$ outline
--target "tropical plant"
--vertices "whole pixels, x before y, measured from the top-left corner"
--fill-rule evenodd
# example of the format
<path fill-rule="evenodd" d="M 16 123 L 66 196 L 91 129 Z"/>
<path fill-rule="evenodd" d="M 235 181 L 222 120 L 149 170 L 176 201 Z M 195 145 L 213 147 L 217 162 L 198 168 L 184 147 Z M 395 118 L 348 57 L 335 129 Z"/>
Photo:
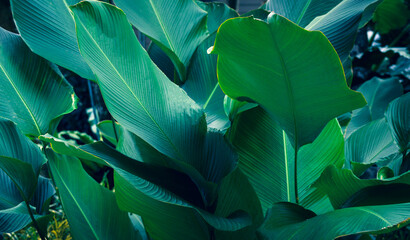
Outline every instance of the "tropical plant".
<path fill-rule="evenodd" d="M 37 229 L 40 238 L 47 239 L 47 227 L 54 214 L 49 208 L 50 202 L 60 201 L 73 239 L 330 239 L 360 233 L 384 234 L 405 227 L 410 221 L 410 112 L 410 93 L 405 94 L 399 78 L 373 79 L 354 91 L 350 89 L 352 74 L 350 55 L 358 29 L 368 23 L 380 0 L 348 0 L 308 1 L 268 0 L 261 8 L 241 16 L 223 3 L 207 3 L 191 0 L 155 0 L 145 1 L 117 0 L 112 4 L 96 1 L 56 0 L 10 0 L 11 7 L 19 35 L 0 29 L 0 232 L 14 232 L 30 224 Z M 112 120 L 102 121 L 97 125 L 102 137 L 95 140 L 83 133 L 57 130 L 58 122 L 77 107 L 78 98 L 58 67 L 69 70 L 98 84 Z M 379 170 L 378 179 L 360 179 L 361 175 L 376 165 Z M 93 172 L 99 169 L 113 170 L 113 184 L 106 171 L 102 181 L 93 178 Z M 148 51 L 139 41 L 133 27 L 150 40 Z"/>

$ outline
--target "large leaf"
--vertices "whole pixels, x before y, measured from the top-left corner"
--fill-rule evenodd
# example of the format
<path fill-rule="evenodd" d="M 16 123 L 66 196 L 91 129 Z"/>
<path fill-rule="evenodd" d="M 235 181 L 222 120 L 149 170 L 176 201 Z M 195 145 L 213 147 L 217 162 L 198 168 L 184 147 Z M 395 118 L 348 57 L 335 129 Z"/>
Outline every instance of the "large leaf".
<path fill-rule="evenodd" d="M 386 118 L 388 122 L 393 135 L 394 140 L 400 149 L 400 152 L 405 155 L 410 148 L 410 93 L 408 93 L 403 96 L 391 102 L 385 114 Z"/>
<path fill-rule="evenodd" d="M 409 221 L 410 203 L 395 204 L 389 205 L 355 207 L 337 210 L 321 215 L 316 216 L 310 211 L 301 208 L 300 206 L 288 203 L 279 203 L 274 205 L 268 214 L 267 218 L 260 231 L 265 239 L 334 239 L 338 237 L 360 233 L 372 232 L 382 230 L 385 232 L 392 231 L 402 226 L 405 226 Z M 283 219 L 287 221 L 284 223 Z"/>
<path fill-rule="evenodd" d="M 82 57 L 79 52 L 77 40 L 75 32 L 75 23 L 67 5 L 77 3 L 79 0 L 57 0 L 55 1 L 39 0 L 26 1 L 22 0 L 10 0 L 14 20 L 18 30 L 24 40 L 33 52 L 43 57 L 48 60 L 72 71 L 84 78 L 90 79 L 94 79 L 94 75 Z"/>
<path fill-rule="evenodd" d="M 274 202 L 289 201 L 287 202 L 295 201 L 294 176 L 294 150 L 284 132 L 276 122 L 272 120 L 266 112 L 260 108 L 254 108 L 240 114 L 234 121 L 229 138 L 239 154 L 239 166 L 249 179 L 260 199 L 265 212 Z M 334 164 L 341 167 L 344 161 L 343 150 L 344 142 L 340 126 L 335 118 L 325 127 L 317 139 L 312 143 L 301 148 L 298 153 L 298 169 L 297 174 L 299 198 L 302 205 L 320 212 L 324 212 L 331 210 L 331 206 L 325 202 L 324 195 L 314 191 L 310 186 L 320 175 L 325 168 L 329 165 Z"/>
<path fill-rule="evenodd" d="M 227 19 L 237 17 L 237 13 L 222 3 L 202 3 L 203 8 L 208 12 L 208 28 L 211 35 L 199 45 L 192 58 L 188 71 L 187 79 L 183 87 L 183 88 L 194 101 L 202 107 L 203 107 L 206 113 L 208 126 L 211 128 L 224 129 L 229 126 L 228 119 L 224 112 L 223 104 L 225 95 L 219 87 L 216 71 L 217 60 L 217 56 L 209 55 L 206 51 L 214 44 L 217 28 L 218 30 L 219 25 Z"/>
<path fill-rule="evenodd" d="M 196 146 L 202 144 L 206 129 L 205 116 L 201 109 L 187 96 L 185 92 L 176 85 L 168 80 L 166 76 L 159 70 L 139 43 L 124 13 L 119 9 L 106 3 L 90 1 L 91 2 L 82 2 L 72 8 L 75 18 L 80 51 L 95 73 L 104 99 L 109 111 L 120 124 L 128 130 L 134 133 L 163 153 L 173 158 L 184 161 L 191 161 L 189 156 L 196 155 Z"/>
<path fill-rule="evenodd" d="M 294 147 L 298 148 L 314 140 L 329 120 L 337 116 L 366 104 L 362 95 L 349 89 L 346 84 L 342 67 L 335 51 L 324 35 L 319 32 L 309 32 L 276 14 L 270 14 L 267 23 L 250 18 L 231 19 L 222 24 L 218 32 L 213 52 L 218 54 L 218 62 L 217 71 L 221 88 L 230 97 L 236 99 L 249 99 L 258 103 L 267 110 L 286 132 Z"/>
<path fill-rule="evenodd" d="M 344 0 L 291 0 L 268 0 L 262 8 L 276 13 L 285 17 L 303 27 L 309 24 L 315 17 L 323 15 L 327 13 L 331 10 L 338 4 Z"/>
<path fill-rule="evenodd" d="M 339 1 L 340 3 L 325 14 L 316 18 L 306 26 L 306 30 L 319 30 L 327 37 L 335 49 L 343 65 L 348 85 L 350 85 L 352 79 L 351 60 L 349 56 L 352 49 L 355 43 L 358 28 L 364 25 L 370 19 L 365 16 L 372 12 L 379 1 L 377 0 L 342 0 L 344 1 Z M 329 3 L 334 1 L 325 1 Z M 324 2 L 322 1 L 313 1 L 316 2 Z"/>
<path fill-rule="evenodd" d="M 398 78 L 382 79 L 375 77 L 361 85 L 357 90 L 363 94 L 367 102 L 366 106 L 360 109 L 354 110 L 352 113 L 352 118 L 348 125 L 346 129 L 345 138 L 347 138 L 355 131 L 369 122 L 378 119 L 383 118 L 388 105 L 392 100 L 402 95 L 403 93 L 403 87 Z"/>
<path fill-rule="evenodd" d="M 81 163 L 78 159 L 71 157 L 66 157 L 55 154 L 52 150 L 48 149 L 47 153 L 53 178 L 58 189 L 61 202 L 70 225 L 70 233 L 77 239 L 133 239 L 137 236 L 130 219 L 127 213 L 119 210 L 115 198 L 114 193 L 95 182 L 85 171 L 82 167 Z"/>
<path fill-rule="evenodd" d="M 203 10 L 192 0 L 181 0 L 177 1 L 171 0 L 150 0 L 146 1 L 132 0 L 116 0 L 114 4 L 123 9 L 132 24 L 140 31 L 152 39 L 170 58 L 174 64 L 181 80 L 185 81 L 186 73 L 186 69 L 193 54 L 198 45 L 208 36 L 206 23 L 207 13 Z"/>
<path fill-rule="evenodd" d="M 77 99 L 71 86 L 65 80 L 57 66 L 32 53 L 19 36 L 0 28 L 0 83 L 2 87 L 0 89 L 0 116 L 15 122 L 25 135 L 29 135 L 38 136 L 47 132 L 53 132 L 61 116 L 72 111 L 76 108 L 76 103 Z"/>
<path fill-rule="evenodd" d="M 385 180 L 367 179 L 360 179 L 354 175 L 352 171 L 347 169 L 338 169 L 333 166 L 328 166 L 317 181 L 312 185 L 320 191 L 326 194 L 329 198 L 332 204 L 335 209 L 339 208 L 355 193 L 364 188 L 372 186 L 393 184 L 400 183 L 406 184 L 410 184 L 410 173 L 404 174 L 398 177 L 390 178 Z"/>
<path fill-rule="evenodd" d="M 408 22 L 410 18 L 410 10 L 408 4 L 403 0 L 383 0 L 382 2 L 376 9 L 373 16 L 373 20 L 375 23 L 375 29 L 381 33 L 385 34 L 391 31 L 391 30 L 398 29 L 405 26 Z"/>
<path fill-rule="evenodd" d="M 359 177 L 367 168 L 389 156 L 398 152 L 398 147 L 394 144 L 392 136 L 386 120 L 383 118 L 369 123 L 355 132 L 347 139 L 345 147 L 345 154 L 347 166 L 345 167 L 352 167 L 354 173 Z"/>

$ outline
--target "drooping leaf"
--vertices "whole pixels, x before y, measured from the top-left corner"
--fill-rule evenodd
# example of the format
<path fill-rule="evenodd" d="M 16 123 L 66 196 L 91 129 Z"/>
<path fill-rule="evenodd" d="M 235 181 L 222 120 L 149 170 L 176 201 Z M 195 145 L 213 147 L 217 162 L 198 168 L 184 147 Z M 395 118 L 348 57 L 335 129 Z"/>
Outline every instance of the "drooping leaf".
<path fill-rule="evenodd" d="M 360 233 L 373 232 L 382 230 L 384 232 L 392 231 L 402 226 L 406 225 L 409 221 L 410 203 L 373 206 L 367 206 L 347 208 L 334 211 L 321 215 L 316 216 L 311 212 L 297 205 L 288 203 L 276 203 L 270 210 L 263 226 L 259 230 L 264 239 L 333 239 L 341 236 L 345 236 Z M 285 219 L 289 219 L 288 224 L 284 224 L 279 220 Z M 316 229 L 319 225 L 324 231 L 314 231 L 311 229 Z"/>
<path fill-rule="evenodd" d="M 351 167 L 356 176 L 360 176 L 368 167 L 381 161 L 385 161 L 385 158 L 398 152 L 398 147 L 394 144 L 392 136 L 386 120 L 384 118 L 370 122 L 355 132 L 346 140 L 345 149 L 345 155 L 348 166 L 345 167 Z"/>
<path fill-rule="evenodd" d="M 267 110 L 286 132 L 293 145 L 298 148 L 314 140 L 326 124 L 331 119 L 351 110 L 361 107 L 366 103 L 361 94 L 350 90 L 347 86 L 345 81 L 342 67 L 335 51 L 324 35 L 318 32 L 309 32 L 278 15 L 271 14 L 267 23 L 250 18 L 231 19 L 222 24 L 218 32 L 213 52 L 218 54 L 218 64 L 217 69 L 220 86 L 225 93 L 232 98 L 237 99 L 251 100 L 259 104 Z"/>
<path fill-rule="evenodd" d="M 223 130 L 229 126 L 228 118 L 225 116 L 223 105 L 225 95 L 219 87 L 216 71 L 217 60 L 217 56 L 207 54 L 207 51 L 214 43 L 217 29 L 226 19 L 233 18 L 238 16 L 237 12 L 222 3 L 202 3 L 201 5 L 204 10 L 208 12 L 208 28 L 210 36 L 199 45 L 193 56 L 188 70 L 187 79 L 185 83 L 182 87 L 193 100 L 202 107 L 203 107 L 206 112 L 208 127 Z"/>
<path fill-rule="evenodd" d="M 80 54 L 75 31 L 75 24 L 72 16 L 69 10 L 69 5 L 79 2 L 79 0 L 54 0 L 56 1 L 38 0 L 27 1 L 21 0 L 10 0 L 14 20 L 18 30 L 24 40 L 33 52 L 48 60 L 72 71 L 84 78 L 90 79 L 94 79 L 94 75 Z"/>
<path fill-rule="evenodd" d="M 352 118 L 348 125 L 346 129 L 345 137 L 346 139 L 355 131 L 369 122 L 378 119 L 383 118 L 388 105 L 392 100 L 402 95 L 403 93 L 403 87 L 398 78 L 383 79 L 375 77 L 368 81 L 367 81 L 358 88 L 357 91 L 361 92 L 365 98 L 367 102 L 366 106 L 360 109 L 354 110 L 352 113 Z"/>
<path fill-rule="evenodd" d="M 399 148 L 401 153 L 405 154 L 410 148 L 410 93 L 406 93 L 406 94 L 390 103 L 386 111 L 385 115 L 390 127 L 390 129 L 393 135 L 394 140 Z"/>
<path fill-rule="evenodd" d="M 193 0 L 186 0 L 176 1 L 172 0 L 148 1 L 126 0 L 116 0 L 115 4 L 125 11 L 130 22 L 140 31 L 149 37 L 168 55 L 174 64 L 181 80 L 184 81 L 186 77 L 186 69 L 197 46 L 208 36 L 206 23 L 207 17 L 207 13 L 200 8 Z"/>
<path fill-rule="evenodd" d="M 295 201 L 294 178 L 294 150 L 285 133 L 275 121 L 271 119 L 267 113 L 260 108 L 255 108 L 242 113 L 235 119 L 229 136 L 230 140 L 239 154 L 239 166 L 248 178 L 255 189 L 261 201 L 264 212 L 274 203 L 284 201 Z M 325 127 L 320 135 L 312 144 L 306 145 L 299 150 L 298 155 L 298 169 L 297 174 L 298 188 L 300 203 L 304 206 L 319 212 L 324 212 L 329 211 L 331 207 L 325 200 L 324 195 L 313 190 L 310 186 L 320 175 L 325 168 L 329 165 L 334 164 L 340 167 L 343 165 L 344 158 L 343 151 L 344 142 L 340 127 L 335 118 Z"/>
<path fill-rule="evenodd" d="M 83 169 L 79 160 L 75 158 L 55 154 L 52 150 L 48 149 L 47 154 L 55 183 L 58 188 L 61 202 L 70 225 L 70 232 L 75 239 L 133 239 L 136 237 L 136 233 L 126 212 L 122 212 L 118 207 L 115 198 L 114 193 L 95 182 Z"/>
<path fill-rule="evenodd" d="M 312 185 L 320 191 L 326 194 L 329 198 L 334 208 L 337 209 L 341 207 L 353 194 L 366 187 L 382 185 L 395 184 L 401 183 L 406 184 L 410 184 L 410 172 L 396 177 L 383 180 L 375 179 L 360 179 L 354 175 L 352 171 L 347 169 L 338 169 L 333 166 L 328 166 L 317 181 Z"/>
<path fill-rule="evenodd" d="M 405 26 L 408 22 L 410 18 L 410 10 L 408 4 L 406 4 L 404 0 L 383 0 L 380 4 L 376 9 L 373 16 L 373 21 L 375 22 L 375 26 L 376 30 L 383 34 L 390 32 L 391 30 L 398 29 Z"/>
<path fill-rule="evenodd" d="M 77 4 L 72 8 L 75 18 L 80 51 L 95 73 L 104 99 L 108 109 L 115 119 L 124 127 L 137 135 L 164 154 L 182 161 L 189 161 L 190 157 L 196 155 L 196 147 L 202 143 L 206 130 L 205 117 L 202 111 L 186 94 L 183 90 L 168 80 L 164 74 L 153 64 L 148 55 L 139 43 L 124 13 L 119 9 L 106 3 L 90 1 Z"/>
<path fill-rule="evenodd" d="M 38 136 L 55 130 L 61 116 L 72 111 L 76 108 L 76 103 L 77 99 L 71 86 L 65 80 L 57 66 L 32 53 L 22 40 L 20 36 L 0 28 L 0 83 L 2 87 L 0 89 L 0 116 L 16 123 L 23 133 L 27 135 Z"/>

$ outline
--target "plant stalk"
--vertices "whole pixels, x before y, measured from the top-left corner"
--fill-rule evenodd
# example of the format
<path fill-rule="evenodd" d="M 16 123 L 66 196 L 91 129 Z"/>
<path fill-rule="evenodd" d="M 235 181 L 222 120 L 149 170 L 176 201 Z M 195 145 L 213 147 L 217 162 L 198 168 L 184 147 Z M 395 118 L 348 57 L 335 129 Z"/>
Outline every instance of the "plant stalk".
<path fill-rule="evenodd" d="M 410 24 L 406 24 L 408 25 L 404 28 L 403 29 L 397 37 L 393 40 L 389 46 L 390 47 L 394 47 L 397 43 L 409 29 L 410 28 Z"/>
<path fill-rule="evenodd" d="M 374 41 L 377 34 L 378 33 L 374 30 L 369 40 L 368 45 L 370 47 L 371 47 Z"/>
<path fill-rule="evenodd" d="M 44 234 L 41 230 L 36 220 L 35 220 L 34 216 L 32 212 L 29 204 L 28 201 L 25 200 L 26 206 L 28 210 L 30 217 L 33 223 L 33 225 L 36 229 L 42 240 L 48 240 L 47 236 L 45 235 Z"/>

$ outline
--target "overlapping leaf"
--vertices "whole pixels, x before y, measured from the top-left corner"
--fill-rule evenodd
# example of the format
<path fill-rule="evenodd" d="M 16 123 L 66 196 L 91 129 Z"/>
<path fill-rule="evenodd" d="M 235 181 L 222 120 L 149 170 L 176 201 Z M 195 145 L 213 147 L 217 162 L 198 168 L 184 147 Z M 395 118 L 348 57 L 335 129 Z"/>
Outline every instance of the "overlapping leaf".
<path fill-rule="evenodd" d="M 123 127 L 137 135 L 164 154 L 182 161 L 190 161 L 190 156 L 196 156 L 196 146 L 203 144 L 206 129 L 205 116 L 201 109 L 187 96 L 185 92 L 176 85 L 169 81 L 150 59 L 148 55 L 138 42 L 131 27 L 124 13 L 114 6 L 99 2 L 81 2 L 73 8 L 77 29 L 77 34 L 81 53 L 96 75 L 104 99 L 108 109 L 113 116 Z"/>
<path fill-rule="evenodd" d="M 230 97 L 236 99 L 249 99 L 259 104 L 267 110 L 286 132 L 294 147 L 298 148 L 314 140 L 328 121 L 337 116 L 365 105 L 365 101 L 362 95 L 349 89 L 344 78 L 343 69 L 336 53 L 324 35 L 318 32 L 309 32 L 278 15 L 271 14 L 267 23 L 250 18 L 231 19 L 222 24 L 218 32 L 213 52 L 218 54 L 218 62 L 217 71 L 221 88 Z"/>
<path fill-rule="evenodd" d="M 72 71 L 84 78 L 90 79 L 94 79 L 94 75 L 80 54 L 75 31 L 75 24 L 72 16 L 69 10 L 69 6 L 80 1 L 78 0 L 57 0 L 53 1 L 41 0 L 34 0 L 30 1 L 20 0 L 12 0 L 10 1 L 14 19 L 18 30 L 24 40 L 33 52 L 43 57 L 48 60 Z"/>
<path fill-rule="evenodd" d="M 116 0 L 114 4 L 123 9 L 132 24 L 140 31 L 152 39 L 170 58 L 174 64 L 181 80 L 184 81 L 186 77 L 186 69 L 193 54 L 198 45 L 208 36 L 206 24 L 207 13 L 200 8 L 193 0 L 182 0 L 178 1 L 170 0 L 150 0 L 146 1 L 130 0 Z"/>
<path fill-rule="evenodd" d="M 23 133 L 27 135 L 38 136 L 47 132 L 53 132 L 57 125 L 61 116 L 72 111 L 76 108 L 76 97 L 71 86 L 67 83 L 56 65 L 51 63 L 31 52 L 19 36 L 0 28 L 0 83 L 2 87 L 0 89 L 0 116 L 16 123 Z"/>
<path fill-rule="evenodd" d="M 400 152 L 405 155 L 410 148 L 410 92 L 391 102 L 385 114 L 386 118 L 388 122 L 393 135 L 394 140 L 400 149 Z"/>

